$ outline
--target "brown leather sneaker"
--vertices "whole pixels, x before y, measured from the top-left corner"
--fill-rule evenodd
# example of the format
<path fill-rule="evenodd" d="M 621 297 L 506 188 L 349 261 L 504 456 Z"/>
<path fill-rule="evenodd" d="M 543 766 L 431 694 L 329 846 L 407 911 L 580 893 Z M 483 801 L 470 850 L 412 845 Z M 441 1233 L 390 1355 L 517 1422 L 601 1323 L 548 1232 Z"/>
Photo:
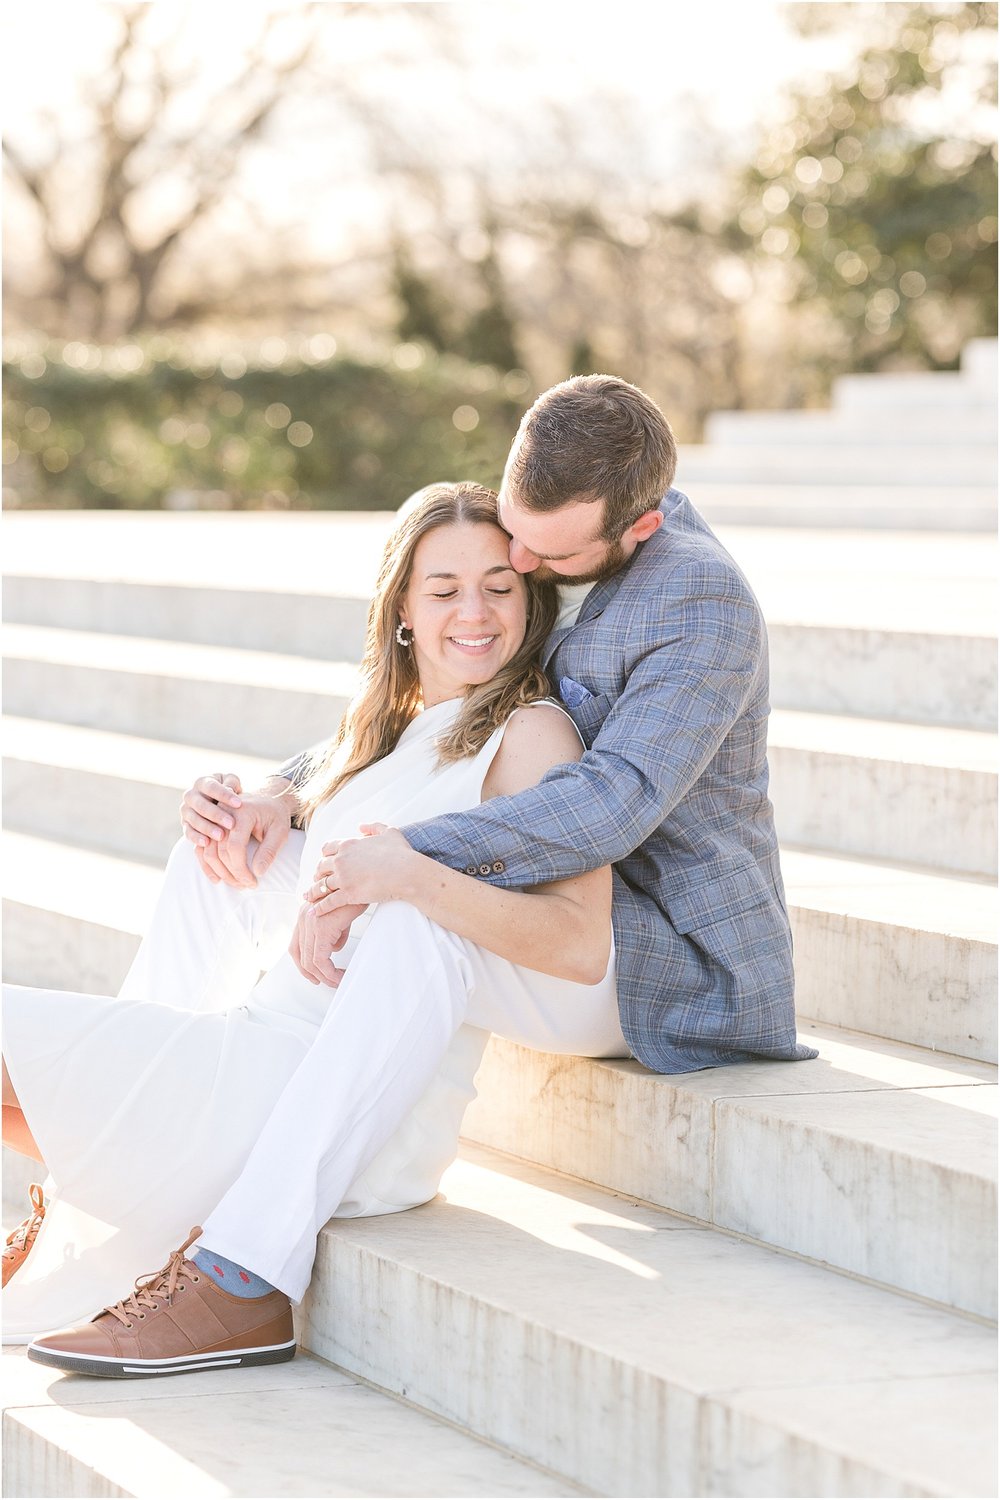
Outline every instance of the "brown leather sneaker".
<path fill-rule="evenodd" d="M 32 1212 L 8 1237 L 2 1253 L 2 1286 L 5 1288 L 11 1278 L 24 1262 L 33 1245 L 45 1215 L 44 1199 L 41 1184 L 31 1183 L 29 1193 L 32 1205 Z"/>
<path fill-rule="evenodd" d="M 134 1292 L 120 1303 L 109 1306 L 90 1322 L 43 1337 L 29 1345 L 26 1356 L 33 1361 L 69 1371 L 111 1378 L 137 1378 L 276 1363 L 292 1359 L 296 1351 L 290 1301 L 279 1289 L 258 1298 L 234 1298 L 184 1256 L 184 1251 L 202 1234 L 197 1226 L 161 1271 L 136 1281 Z"/>

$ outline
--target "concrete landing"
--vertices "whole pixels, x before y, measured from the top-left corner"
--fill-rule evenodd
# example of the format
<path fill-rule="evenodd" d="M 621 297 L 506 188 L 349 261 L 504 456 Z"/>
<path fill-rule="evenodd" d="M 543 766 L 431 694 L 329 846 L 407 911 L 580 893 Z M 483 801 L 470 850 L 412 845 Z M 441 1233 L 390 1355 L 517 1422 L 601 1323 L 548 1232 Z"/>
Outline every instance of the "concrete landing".
<path fill-rule="evenodd" d="M 20 1351 L 5 1351 L 0 1364 L 3 1388 L 4 1438 L 3 1492 L 8 1496 L 132 1496 L 147 1500 L 206 1500 L 222 1497 L 571 1496 L 587 1492 L 373 1387 L 301 1351 L 292 1363 L 271 1368 L 126 1382 L 63 1374 L 29 1362 Z"/>

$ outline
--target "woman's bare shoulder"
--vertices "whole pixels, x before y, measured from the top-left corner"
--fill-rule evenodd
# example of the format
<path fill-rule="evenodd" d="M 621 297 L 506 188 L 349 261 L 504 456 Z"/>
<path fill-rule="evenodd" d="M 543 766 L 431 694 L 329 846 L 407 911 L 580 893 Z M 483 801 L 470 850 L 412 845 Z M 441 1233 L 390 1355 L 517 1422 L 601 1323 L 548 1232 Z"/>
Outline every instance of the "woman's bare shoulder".
<path fill-rule="evenodd" d="M 579 760 L 583 753 L 580 737 L 572 721 L 564 711 L 552 703 L 542 701 L 517 709 L 507 722 L 502 740 L 492 763 L 484 785 L 484 796 L 511 795 L 537 784 L 548 770 L 557 765 Z"/>

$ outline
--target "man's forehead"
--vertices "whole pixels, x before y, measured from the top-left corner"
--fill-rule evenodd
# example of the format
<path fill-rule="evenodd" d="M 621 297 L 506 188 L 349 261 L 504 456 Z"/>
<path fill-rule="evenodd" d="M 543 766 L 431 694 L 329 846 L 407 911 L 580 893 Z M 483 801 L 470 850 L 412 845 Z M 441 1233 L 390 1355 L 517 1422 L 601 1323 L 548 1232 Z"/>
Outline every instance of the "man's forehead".
<path fill-rule="evenodd" d="M 518 540 L 529 536 L 557 560 L 560 550 L 566 555 L 602 540 L 604 501 L 589 496 L 572 499 L 555 511 L 539 512 L 528 509 L 507 493 L 501 492 L 499 499 L 500 519 L 509 531 L 512 525 Z"/>

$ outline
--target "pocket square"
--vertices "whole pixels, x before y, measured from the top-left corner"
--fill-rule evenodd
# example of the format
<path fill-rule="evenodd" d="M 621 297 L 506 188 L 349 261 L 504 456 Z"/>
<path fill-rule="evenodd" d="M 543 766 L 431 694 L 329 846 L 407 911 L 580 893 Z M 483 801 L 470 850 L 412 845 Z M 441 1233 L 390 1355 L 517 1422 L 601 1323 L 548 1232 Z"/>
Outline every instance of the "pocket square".
<path fill-rule="evenodd" d="M 558 684 L 560 695 L 567 707 L 577 707 L 592 696 L 589 690 L 569 677 L 561 677 Z"/>

